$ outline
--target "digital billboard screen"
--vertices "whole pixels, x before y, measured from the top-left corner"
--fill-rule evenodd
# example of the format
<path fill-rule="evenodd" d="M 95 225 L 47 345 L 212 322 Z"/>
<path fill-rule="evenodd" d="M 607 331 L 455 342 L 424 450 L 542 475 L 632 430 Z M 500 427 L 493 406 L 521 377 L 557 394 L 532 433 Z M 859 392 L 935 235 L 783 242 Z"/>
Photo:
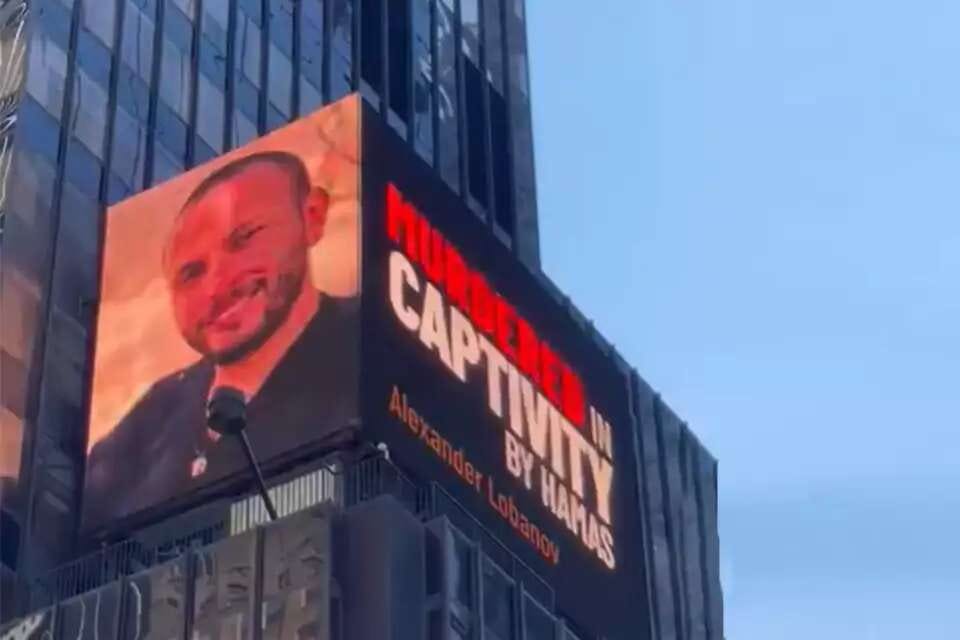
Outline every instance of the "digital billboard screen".
<path fill-rule="evenodd" d="M 358 99 L 353 95 L 165 183 L 112 206 L 106 214 L 90 400 L 87 465 L 83 501 L 83 528 L 87 533 L 211 494 L 249 477 L 245 457 L 234 438 L 223 438 L 207 428 L 206 405 L 214 388 L 231 387 L 242 391 L 247 402 L 248 437 L 264 470 L 329 446 L 355 429 L 358 419 L 359 310 Z"/>
<path fill-rule="evenodd" d="M 469 209 L 379 118 L 365 110 L 362 123 L 363 293 L 363 327 L 361 379 L 364 430 L 388 446 L 391 458 L 419 479 L 436 482 L 556 590 L 560 611 L 591 631 L 609 638 L 648 637 L 646 592 L 632 416 L 628 374 L 518 260 L 482 219 Z"/>

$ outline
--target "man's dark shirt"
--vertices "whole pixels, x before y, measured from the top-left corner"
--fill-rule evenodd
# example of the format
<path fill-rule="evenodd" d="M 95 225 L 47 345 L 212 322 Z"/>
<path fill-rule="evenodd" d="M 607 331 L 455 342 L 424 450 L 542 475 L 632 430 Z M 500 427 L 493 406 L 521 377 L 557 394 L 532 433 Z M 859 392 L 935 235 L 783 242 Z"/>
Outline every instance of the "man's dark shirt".
<path fill-rule="evenodd" d="M 84 499 L 84 525 L 97 526 L 169 500 L 238 472 L 249 473 L 239 442 L 228 436 L 212 441 L 206 428 L 206 404 L 214 373 L 214 364 L 206 359 L 157 381 L 107 437 L 94 446 L 88 461 Z M 356 422 L 358 407 L 359 312 L 356 299 L 322 297 L 318 312 L 273 370 L 247 406 L 247 434 L 259 462 L 266 463 L 280 455 L 298 451 Z M 193 475 L 204 462 L 204 472 Z"/>

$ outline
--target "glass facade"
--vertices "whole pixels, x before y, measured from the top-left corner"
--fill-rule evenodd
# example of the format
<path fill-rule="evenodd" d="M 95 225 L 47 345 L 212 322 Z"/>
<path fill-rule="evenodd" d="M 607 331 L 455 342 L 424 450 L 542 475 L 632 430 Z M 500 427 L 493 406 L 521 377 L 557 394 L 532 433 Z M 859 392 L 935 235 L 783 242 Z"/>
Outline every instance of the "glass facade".
<path fill-rule="evenodd" d="M 723 638 L 723 600 L 719 578 L 719 540 L 717 531 L 717 462 L 697 440 L 691 431 L 643 380 L 634 374 L 633 386 L 634 408 L 640 429 L 637 451 L 641 470 L 645 557 L 651 603 L 653 638 Z"/>
<path fill-rule="evenodd" d="M 532 190 L 532 151 L 525 75 L 515 78 L 509 62 L 525 54 L 522 27 L 509 20 L 519 5 L 509 0 L 37 0 L 2 3 L 4 80 L 0 87 L 0 107 L 23 94 L 15 117 L 0 124 L 0 175 L 8 176 L 3 233 L 3 374 L 0 413 L 5 520 L 18 530 L 32 517 L 41 538 L 18 563 L 40 572 L 62 560 L 57 549 L 76 527 L 75 498 L 80 483 L 88 341 L 96 295 L 96 255 L 102 211 L 112 204 L 359 89 L 409 143 L 533 269 L 537 266 L 535 227 L 522 223 L 536 217 L 535 200 L 521 195 Z M 522 156 L 531 162 L 526 178 L 512 177 L 522 145 Z"/>

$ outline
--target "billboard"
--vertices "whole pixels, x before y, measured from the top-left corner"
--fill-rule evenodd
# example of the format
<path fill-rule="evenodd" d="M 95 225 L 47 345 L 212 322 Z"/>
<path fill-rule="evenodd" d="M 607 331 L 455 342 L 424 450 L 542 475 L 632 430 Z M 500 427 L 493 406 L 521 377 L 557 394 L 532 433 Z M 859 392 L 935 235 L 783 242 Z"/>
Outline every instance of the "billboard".
<path fill-rule="evenodd" d="M 358 99 L 353 95 L 165 183 L 112 206 L 106 214 L 89 409 L 88 454 L 83 501 L 83 529 L 89 532 L 202 498 L 248 479 L 246 462 L 237 442 L 217 435 L 206 427 L 206 404 L 214 388 L 228 386 L 241 390 L 247 399 L 248 437 L 265 471 L 330 446 L 350 434 L 358 419 L 359 292 Z"/>
<path fill-rule="evenodd" d="M 363 270 L 362 419 L 366 433 L 388 445 L 391 458 L 418 478 L 438 483 L 556 590 L 560 611 L 598 635 L 611 638 L 648 636 L 647 604 L 629 377 L 545 287 L 490 230 L 377 116 L 364 111 L 362 146 Z"/>

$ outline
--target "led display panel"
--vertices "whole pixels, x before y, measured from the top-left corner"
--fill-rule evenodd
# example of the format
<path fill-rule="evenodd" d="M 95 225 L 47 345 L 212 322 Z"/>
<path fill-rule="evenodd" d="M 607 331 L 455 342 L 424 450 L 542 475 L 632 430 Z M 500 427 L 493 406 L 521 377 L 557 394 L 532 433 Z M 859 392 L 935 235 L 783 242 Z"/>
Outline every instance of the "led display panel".
<path fill-rule="evenodd" d="M 386 444 L 391 459 L 416 478 L 445 492 L 555 590 L 559 612 L 597 635 L 610 638 L 649 637 L 635 440 L 628 373 L 560 299 L 515 258 L 484 217 L 473 212 L 377 115 L 363 111 L 362 159 L 363 259 L 362 422 L 371 439 Z"/>
<path fill-rule="evenodd" d="M 358 100 L 353 95 L 147 191 L 114 205 L 106 213 L 90 398 L 87 465 L 83 501 L 83 527 L 87 533 L 162 514 L 251 480 L 240 443 L 207 427 L 207 403 L 214 390 L 227 386 L 242 393 L 246 401 L 247 435 L 266 474 L 284 464 L 331 448 L 355 431 L 358 415 L 359 295 Z"/>

